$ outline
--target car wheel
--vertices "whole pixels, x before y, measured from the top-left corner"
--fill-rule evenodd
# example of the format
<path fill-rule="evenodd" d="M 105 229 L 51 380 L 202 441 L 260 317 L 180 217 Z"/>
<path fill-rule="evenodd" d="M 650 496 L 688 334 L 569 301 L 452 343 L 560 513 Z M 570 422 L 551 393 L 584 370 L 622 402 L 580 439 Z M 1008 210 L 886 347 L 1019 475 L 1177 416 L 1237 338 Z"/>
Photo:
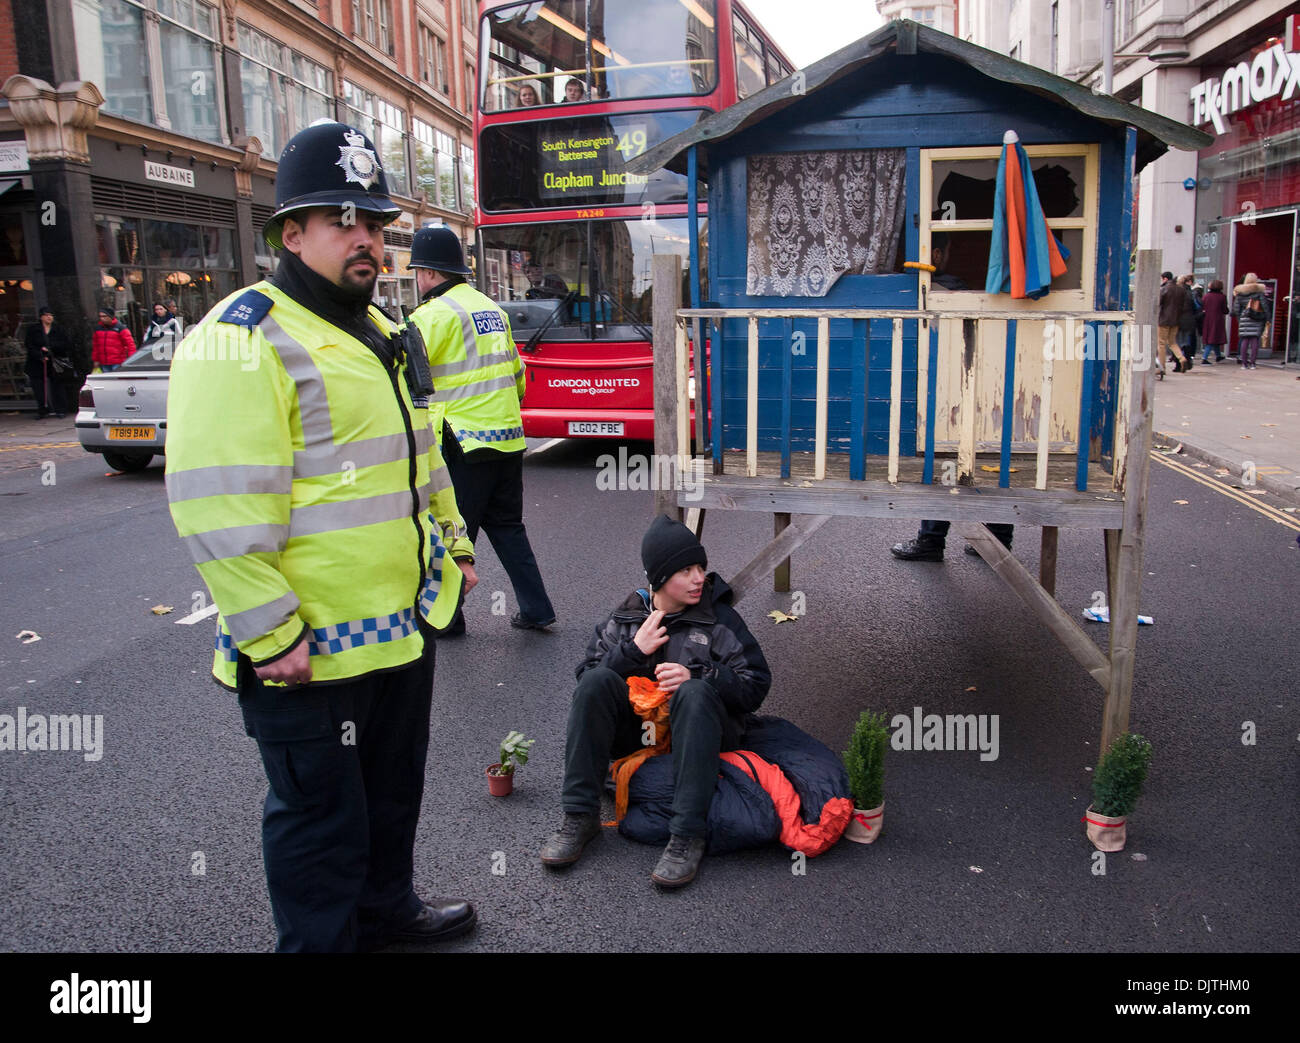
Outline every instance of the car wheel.
<path fill-rule="evenodd" d="M 104 458 L 107 464 L 114 469 L 121 472 L 132 473 L 144 470 L 152 460 L 152 454 L 145 455 L 131 454 L 122 454 L 114 452 L 104 452 Z"/>

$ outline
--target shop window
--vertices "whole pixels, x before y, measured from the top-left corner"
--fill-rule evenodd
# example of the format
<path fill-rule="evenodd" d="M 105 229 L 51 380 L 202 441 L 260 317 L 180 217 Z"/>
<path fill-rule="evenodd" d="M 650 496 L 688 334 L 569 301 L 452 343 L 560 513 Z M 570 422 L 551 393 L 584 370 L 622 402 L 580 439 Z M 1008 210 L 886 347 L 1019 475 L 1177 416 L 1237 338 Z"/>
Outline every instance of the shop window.
<path fill-rule="evenodd" d="M 241 285 L 235 258 L 233 229 L 229 228 L 100 214 L 95 217 L 98 259 L 100 264 L 100 300 L 125 320 L 139 342 L 155 304 L 173 302 L 186 328 Z"/>
<path fill-rule="evenodd" d="M 410 191 L 406 153 L 405 112 L 367 90 L 347 81 L 343 81 L 343 92 L 346 108 L 345 119 L 369 137 L 374 144 L 383 166 L 390 192 L 407 196 Z"/>
<path fill-rule="evenodd" d="M 747 215 L 748 215 L 747 295 L 824 297 L 842 274 L 870 275 L 891 273 L 898 269 L 905 202 L 906 149 L 877 149 L 751 156 L 748 161 Z"/>
<path fill-rule="evenodd" d="M 241 81 L 247 133 L 261 140 L 264 156 L 277 157 L 294 134 L 321 118 L 333 118 L 333 73 L 325 67 L 294 51 L 247 25 L 240 23 Z"/>
<path fill-rule="evenodd" d="M 922 212 L 922 244 L 928 242 L 928 252 L 922 254 L 939 269 L 930 276 L 932 292 L 967 292 L 984 295 L 993 226 L 997 168 L 1001 149 L 994 148 L 922 150 L 922 192 L 929 205 Z M 1054 279 L 1041 307 L 1063 308 L 1090 307 L 1095 250 L 1097 155 L 1096 146 L 1055 145 L 1051 146 L 1025 146 L 1039 199 L 1049 228 L 1070 253 L 1065 274 Z M 1033 307 L 1035 302 L 1017 302 L 1017 306 Z M 972 299 L 961 306 L 979 307 Z"/>

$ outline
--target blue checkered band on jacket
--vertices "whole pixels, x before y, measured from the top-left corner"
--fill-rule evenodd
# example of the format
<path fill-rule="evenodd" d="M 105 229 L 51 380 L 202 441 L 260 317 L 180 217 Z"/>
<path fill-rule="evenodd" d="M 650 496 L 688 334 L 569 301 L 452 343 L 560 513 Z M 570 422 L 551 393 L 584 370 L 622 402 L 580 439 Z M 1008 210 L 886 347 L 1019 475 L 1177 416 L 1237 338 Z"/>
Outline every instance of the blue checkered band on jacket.
<path fill-rule="evenodd" d="M 486 443 L 508 441 L 524 437 L 524 431 L 521 425 L 513 428 L 482 430 L 469 430 L 457 429 L 456 434 L 458 440 L 464 440 L 470 438 Z"/>
<path fill-rule="evenodd" d="M 232 637 L 224 631 L 220 623 L 218 623 L 216 629 L 215 649 L 224 659 L 230 662 L 236 662 L 239 656 Z"/>
<path fill-rule="evenodd" d="M 351 621 L 320 628 L 313 628 L 308 649 L 312 655 L 334 654 L 365 645 L 384 643 L 400 640 L 416 632 L 418 627 L 414 608 L 383 616 Z"/>
<path fill-rule="evenodd" d="M 426 580 L 420 594 L 419 607 L 424 615 L 431 614 L 441 586 L 443 563 L 447 550 L 444 544 L 438 542 L 433 549 L 433 557 L 429 576 Z"/>

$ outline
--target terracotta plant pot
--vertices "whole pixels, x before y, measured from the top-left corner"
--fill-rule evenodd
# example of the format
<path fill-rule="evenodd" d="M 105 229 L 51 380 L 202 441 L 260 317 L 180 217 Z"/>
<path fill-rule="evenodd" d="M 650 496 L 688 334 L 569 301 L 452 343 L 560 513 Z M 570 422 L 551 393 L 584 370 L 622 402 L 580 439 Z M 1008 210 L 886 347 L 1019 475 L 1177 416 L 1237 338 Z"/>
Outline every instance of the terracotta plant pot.
<path fill-rule="evenodd" d="M 844 834 L 845 838 L 856 843 L 869 844 L 874 842 L 880 835 L 883 825 L 883 815 L 884 803 L 876 808 L 868 810 L 855 808 Z"/>
<path fill-rule="evenodd" d="M 1097 850 L 1105 852 L 1115 852 L 1123 850 L 1126 842 L 1126 817 L 1113 817 L 1095 812 L 1090 804 L 1084 816 L 1087 836 Z"/>
<path fill-rule="evenodd" d="M 513 772 L 505 774 L 495 774 L 500 764 L 492 764 L 485 772 L 488 782 L 490 795 L 501 797 L 511 795 L 513 788 Z"/>

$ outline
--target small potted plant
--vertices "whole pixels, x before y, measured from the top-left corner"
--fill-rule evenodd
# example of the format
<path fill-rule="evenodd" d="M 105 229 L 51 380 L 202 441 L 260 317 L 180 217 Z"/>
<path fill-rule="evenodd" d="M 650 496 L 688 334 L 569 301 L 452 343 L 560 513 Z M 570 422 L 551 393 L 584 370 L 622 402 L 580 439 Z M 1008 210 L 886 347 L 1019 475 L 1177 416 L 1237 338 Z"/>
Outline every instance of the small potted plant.
<path fill-rule="evenodd" d="M 1097 849 L 1104 852 L 1122 851 L 1126 841 L 1126 818 L 1132 811 L 1141 792 L 1147 772 L 1152 750 L 1151 743 L 1140 735 L 1125 733 L 1115 739 L 1095 770 L 1092 784 L 1093 800 L 1084 817 L 1087 835 Z"/>
<path fill-rule="evenodd" d="M 512 730 L 500 743 L 499 762 L 490 766 L 486 771 L 490 795 L 496 796 L 507 796 L 513 791 L 513 776 L 516 768 L 525 764 L 528 760 L 530 748 L 536 740 L 526 739 L 524 733 Z"/>
<path fill-rule="evenodd" d="M 883 786 L 884 758 L 888 743 L 888 733 L 883 715 L 863 710 L 856 724 L 848 748 L 842 755 L 855 808 L 844 835 L 850 841 L 867 844 L 872 843 L 879 837 L 883 824 Z"/>

